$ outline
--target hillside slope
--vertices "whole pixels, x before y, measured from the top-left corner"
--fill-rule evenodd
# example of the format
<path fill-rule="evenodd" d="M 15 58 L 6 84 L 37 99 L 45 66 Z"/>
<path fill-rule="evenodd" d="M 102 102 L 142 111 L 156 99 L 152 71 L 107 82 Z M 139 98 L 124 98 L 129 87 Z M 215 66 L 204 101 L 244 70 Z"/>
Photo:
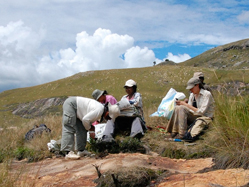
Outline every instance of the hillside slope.
<path fill-rule="evenodd" d="M 122 69 L 82 72 L 67 78 L 62 79 L 44 84 L 31 87 L 10 90 L 0 93 L 0 121 L 1 127 L 5 127 L 14 123 L 19 124 L 25 122 L 26 120 L 12 114 L 12 111 L 23 105 L 29 106 L 34 101 L 46 98 L 64 98 L 67 96 L 77 96 L 92 97 L 91 94 L 95 89 L 99 89 L 106 90 L 113 95 L 119 100 L 125 93 L 123 86 L 126 80 L 131 79 L 137 80 L 138 87 L 138 91 L 142 94 L 144 107 L 145 115 L 149 115 L 155 112 L 161 101 L 171 87 L 178 91 L 183 92 L 188 96 L 189 95 L 189 91 L 185 89 L 186 83 L 193 75 L 194 72 L 201 71 L 205 74 L 205 82 L 215 89 L 216 88 L 222 88 L 226 85 L 226 91 L 232 90 L 239 91 L 249 92 L 249 70 L 217 70 L 208 68 L 194 67 L 190 67 L 178 65 L 176 66 L 166 65 L 164 66 L 156 66 L 144 68 Z M 29 111 L 30 107 L 26 110 Z M 58 106 L 56 110 L 58 111 Z"/>
<path fill-rule="evenodd" d="M 209 50 L 197 56 L 182 63 L 181 64 L 181 65 L 198 67 L 202 67 L 218 69 L 249 69 L 249 39 L 245 39 L 243 40 L 242 40 L 219 46 Z"/>

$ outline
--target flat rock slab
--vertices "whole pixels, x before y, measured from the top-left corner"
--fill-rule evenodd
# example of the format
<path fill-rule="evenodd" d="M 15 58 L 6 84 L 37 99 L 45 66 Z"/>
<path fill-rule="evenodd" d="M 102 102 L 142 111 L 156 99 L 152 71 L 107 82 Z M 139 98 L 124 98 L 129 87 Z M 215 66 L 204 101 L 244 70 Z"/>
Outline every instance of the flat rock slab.
<path fill-rule="evenodd" d="M 160 180 L 160 183 L 156 182 L 159 187 L 168 186 L 192 186 L 204 187 L 218 184 L 224 186 L 241 186 L 247 184 L 249 181 L 249 172 L 241 169 L 221 170 L 203 172 L 206 170 L 210 170 L 214 164 L 211 158 L 190 160 L 180 159 L 172 159 L 154 154 L 149 155 L 137 153 L 130 154 L 128 153 L 121 153 L 119 154 L 111 154 L 101 159 L 85 157 L 78 160 L 66 160 L 63 158 L 58 158 L 48 159 L 34 163 L 28 163 L 15 161 L 12 163 L 11 170 L 12 173 L 20 172 L 21 174 L 17 182 L 20 185 L 29 184 L 37 187 L 42 186 L 86 186 L 88 187 L 97 185 L 92 181 L 97 178 L 97 172 L 94 166 L 99 166 L 101 173 L 112 170 L 119 170 L 123 168 L 141 167 L 144 167 L 156 170 L 160 169 L 169 171 L 171 175 Z"/>

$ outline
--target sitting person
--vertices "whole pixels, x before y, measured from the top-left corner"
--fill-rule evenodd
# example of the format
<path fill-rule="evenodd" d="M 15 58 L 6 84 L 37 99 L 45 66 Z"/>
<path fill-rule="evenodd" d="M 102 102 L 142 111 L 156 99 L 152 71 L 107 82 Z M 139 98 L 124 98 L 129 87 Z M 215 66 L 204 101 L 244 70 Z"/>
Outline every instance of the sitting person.
<path fill-rule="evenodd" d="M 201 83 L 202 84 L 204 89 L 208 91 L 212 94 L 212 89 L 205 83 L 204 82 L 204 74 L 201 72 L 195 72 L 193 76 L 194 77 L 198 77 L 200 79 Z M 187 103 L 188 103 L 188 99 L 183 100 Z"/>
<path fill-rule="evenodd" d="M 171 138 L 174 138 L 183 139 L 189 125 L 193 123 L 197 118 L 201 116 L 205 116 L 211 119 L 213 118 L 214 112 L 214 100 L 212 95 L 209 91 L 205 90 L 199 78 L 200 77 L 193 77 L 188 81 L 186 89 L 189 89 L 191 92 L 188 103 L 184 101 L 176 100 L 176 105 L 173 113 L 167 125 L 166 130 L 167 132 L 171 133 Z"/>
<path fill-rule="evenodd" d="M 85 149 L 87 138 L 87 131 L 92 131 L 95 127 L 90 124 L 97 120 L 101 118 L 100 122 L 104 119 L 112 119 L 114 122 L 116 117 L 120 114 L 119 107 L 116 105 L 112 105 L 109 103 L 104 106 L 100 103 L 92 99 L 76 96 L 78 97 L 70 97 L 66 99 L 63 105 L 63 114 L 62 129 L 61 148 L 61 152 L 69 155 L 73 157 L 89 155 L 91 154 L 87 151 Z M 75 139 L 74 134 L 76 134 L 76 150 L 78 150 L 77 156 L 73 152 Z"/>
<path fill-rule="evenodd" d="M 147 129 L 145 123 L 143 115 L 143 107 L 141 94 L 137 92 L 137 85 L 135 81 L 131 79 L 127 81 L 126 82 L 124 86 L 124 87 L 127 94 L 122 97 L 121 101 L 116 104 L 120 106 L 120 102 L 124 99 L 128 101 L 132 107 L 133 105 L 137 112 L 136 116 L 132 115 L 126 115 L 118 116 L 116 119 L 115 124 L 112 120 L 108 120 L 105 130 L 103 133 L 102 141 L 107 141 L 107 142 L 115 140 L 113 138 L 115 132 L 118 129 L 122 130 L 123 128 L 121 127 L 127 127 L 131 129 L 130 136 L 130 137 L 134 137 L 141 138 L 144 134 L 144 129 L 146 130 Z M 120 108 L 120 113 L 122 113 L 122 108 Z"/>
<path fill-rule="evenodd" d="M 103 104 L 106 104 L 108 102 L 113 105 L 117 103 L 117 100 L 112 95 L 108 95 L 107 91 L 106 90 L 102 91 L 102 90 L 97 89 L 93 91 L 92 96 L 93 98 Z"/>
<path fill-rule="evenodd" d="M 204 82 L 204 74 L 201 72 L 195 72 L 193 76 L 194 77 L 198 77 L 200 80 L 204 88 L 204 89 L 208 91 L 212 94 L 212 89 L 205 83 Z"/>
<path fill-rule="evenodd" d="M 116 104 L 117 102 L 116 98 L 114 96 L 110 95 L 109 96 L 106 90 L 102 91 L 102 90 L 97 89 L 92 92 L 92 97 L 99 102 L 103 104 L 110 103 L 112 105 Z M 94 139 L 95 139 L 96 135 L 95 137 L 95 131 L 89 131 L 90 137 Z M 94 126 L 100 123 L 98 122 L 100 121 L 96 121 L 91 124 L 94 125 Z"/>

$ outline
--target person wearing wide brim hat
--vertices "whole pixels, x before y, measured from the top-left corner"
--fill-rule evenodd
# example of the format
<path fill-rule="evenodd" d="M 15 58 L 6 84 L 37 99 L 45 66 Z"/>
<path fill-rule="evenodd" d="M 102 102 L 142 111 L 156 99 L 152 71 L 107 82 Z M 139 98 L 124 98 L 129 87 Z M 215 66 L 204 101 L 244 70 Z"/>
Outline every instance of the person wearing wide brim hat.
<path fill-rule="evenodd" d="M 117 101 L 115 97 L 111 95 L 108 94 L 106 90 L 102 90 L 96 89 L 92 92 L 92 97 L 97 101 L 103 104 L 109 103 L 113 105 L 117 103 Z M 90 133 L 90 136 L 93 138 L 95 138 L 95 133 L 91 132 L 93 133 Z M 96 121 L 92 124 L 95 125 L 99 123 L 100 122 Z"/>
<path fill-rule="evenodd" d="M 194 77 L 198 77 L 200 80 L 205 90 L 210 91 L 212 95 L 212 90 L 205 82 L 204 84 L 204 73 L 202 72 L 195 72 L 193 76 Z"/>
<path fill-rule="evenodd" d="M 140 138 L 144 136 L 144 132 L 147 128 L 145 124 L 144 118 L 143 115 L 143 107 L 141 94 L 137 92 L 137 84 L 134 80 L 130 79 L 125 82 L 124 87 L 127 94 L 126 96 L 125 94 L 117 104 L 120 108 L 120 113 L 122 113 L 122 115 L 117 117 L 115 123 L 107 122 L 105 130 L 103 133 L 102 141 L 104 141 L 109 142 L 113 140 L 114 132 L 117 126 L 119 130 L 123 127 L 128 128 L 126 127 L 130 127 L 130 137 L 137 138 L 141 139 Z M 131 115 L 127 113 L 125 115 L 124 112 L 129 107 L 134 109 L 135 108 L 137 112 L 135 115 Z"/>
<path fill-rule="evenodd" d="M 102 90 L 97 89 L 93 91 L 92 96 L 93 98 L 103 104 L 108 103 L 108 102 L 112 104 L 113 105 L 117 103 L 117 101 L 115 97 L 111 95 L 108 95 L 107 91 L 105 90 L 102 91 Z"/>
<path fill-rule="evenodd" d="M 109 103 L 104 105 L 93 99 L 77 96 L 75 97 L 70 97 L 66 99 L 63 105 L 63 114 L 62 129 L 61 148 L 61 152 L 66 154 L 68 158 L 70 157 L 75 158 L 91 154 L 85 149 L 87 138 L 87 131 L 91 131 L 94 130 L 93 122 L 98 120 L 103 121 L 103 119 L 110 120 L 111 118 L 114 122 L 116 118 L 120 113 L 118 105 L 112 105 Z M 76 156 L 72 151 L 74 151 L 74 146 L 75 142 L 74 135 L 76 135 L 76 149 L 78 152 Z"/>
<path fill-rule="evenodd" d="M 171 138 L 176 138 L 183 139 L 189 125 L 194 122 L 197 118 L 201 116 L 205 116 L 211 119 L 213 118 L 214 112 L 214 100 L 211 93 L 203 88 L 203 87 L 199 78 L 200 77 L 193 77 L 187 82 L 187 86 L 186 89 L 190 90 L 191 93 L 187 104 L 185 101 L 177 100 L 175 101 L 176 105 L 173 113 L 167 125 L 166 130 L 167 132 L 171 133 Z"/>

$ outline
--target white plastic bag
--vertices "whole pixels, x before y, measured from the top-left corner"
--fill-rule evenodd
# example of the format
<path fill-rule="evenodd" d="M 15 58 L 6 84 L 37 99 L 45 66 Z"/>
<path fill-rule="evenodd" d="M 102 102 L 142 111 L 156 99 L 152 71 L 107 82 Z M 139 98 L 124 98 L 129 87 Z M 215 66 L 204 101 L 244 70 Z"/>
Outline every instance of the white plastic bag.
<path fill-rule="evenodd" d="M 158 110 L 154 113 L 149 116 L 154 117 L 152 116 L 167 117 L 165 118 L 170 119 L 174 110 L 175 106 L 175 100 L 177 99 L 181 100 L 185 98 L 186 97 L 184 93 L 180 92 L 177 92 L 175 89 L 171 88 L 166 95 L 162 100 L 160 106 L 159 104 Z"/>
<path fill-rule="evenodd" d="M 107 123 L 102 123 L 94 125 L 95 129 L 95 138 L 99 139 L 102 138 L 104 130 L 105 130 L 106 124 Z M 90 135 L 88 130 L 87 135 L 87 141 L 90 142 Z"/>
<path fill-rule="evenodd" d="M 60 151 L 60 141 L 52 140 L 48 143 L 47 144 L 48 148 L 50 152 L 59 151 Z"/>

